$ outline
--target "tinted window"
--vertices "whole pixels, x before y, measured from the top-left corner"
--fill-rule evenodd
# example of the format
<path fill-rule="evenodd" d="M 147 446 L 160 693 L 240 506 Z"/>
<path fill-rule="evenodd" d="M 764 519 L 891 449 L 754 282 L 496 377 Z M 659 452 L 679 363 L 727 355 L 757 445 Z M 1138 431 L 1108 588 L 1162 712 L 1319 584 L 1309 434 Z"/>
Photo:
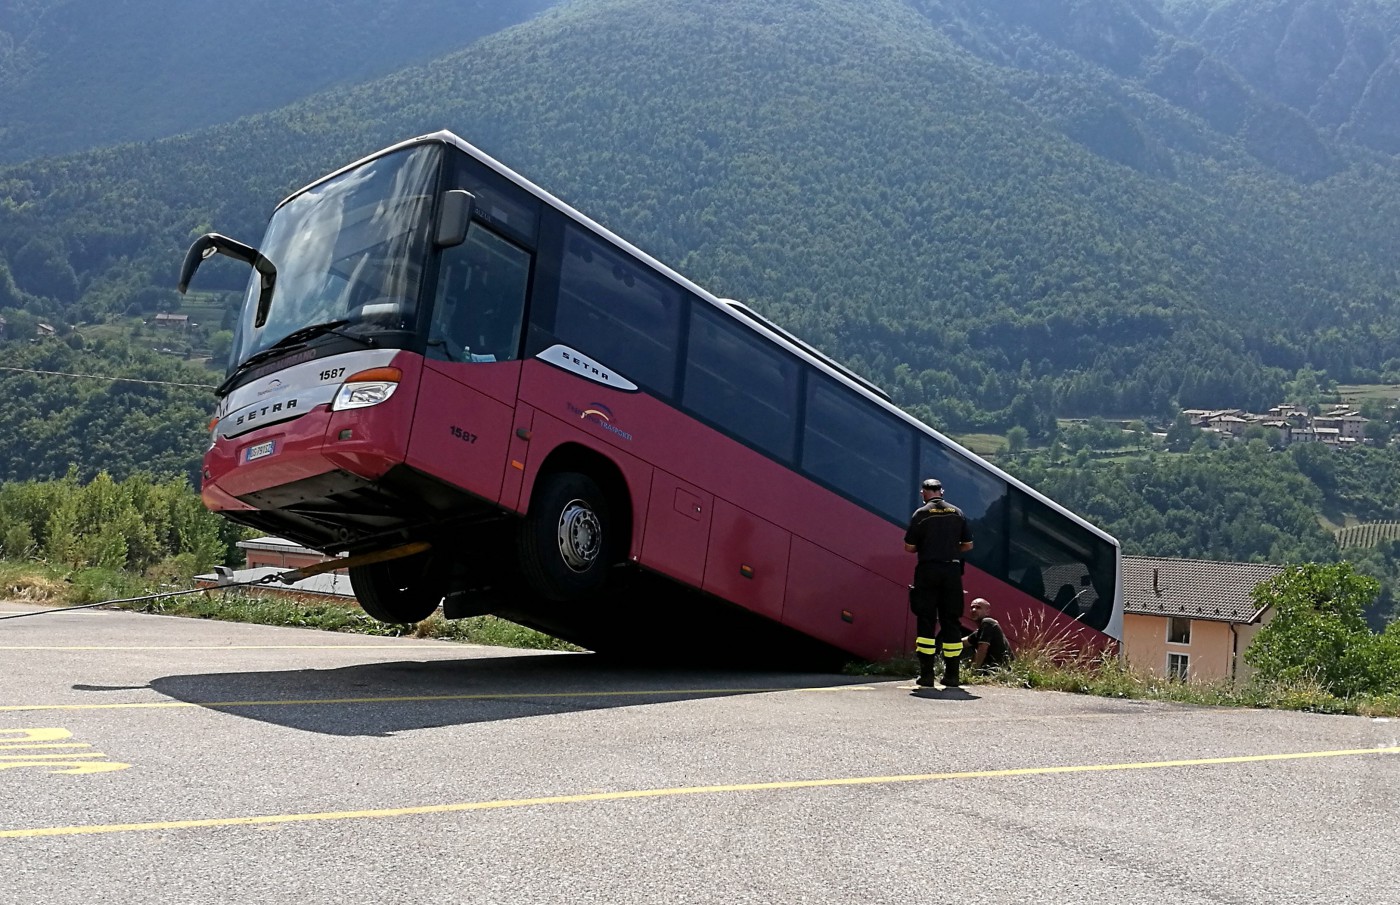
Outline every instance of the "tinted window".
<path fill-rule="evenodd" d="M 1071 519 L 1014 487 L 1009 494 L 1010 510 L 1008 557 L 1008 579 L 1028 593 L 1096 629 L 1106 626 L 1112 613 L 1114 595 L 1116 556 L 1113 546 Z"/>
<path fill-rule="evenodd" d="M 305 326 L 342 320 L 344 331 L 362 334 L 413 329 L 416 324 L 423 262 L 428 252 L 431 221 L 430 212 L 440 161 L 439 146 L 421 145 L 375 159 L 314 186 L 288 200 L 275 211 L 259 249 L 277 266 L 277 278 L 269 309 L 260 312 L 261 276 L 253 271 L 237 327 L 230 364 L 237 364 Z"/>
<path fill-rule="evenodd" d="M 680 289 L 630 257 L 571 225 L 566 228 L 554 333 L 559 342 L 570 345 L 619 374 L 663 396 L 673 396 L 682 297 Z"/>
<path fill-rule="evenodd" d="M 687 409 L 760 450 L 784 461 L 792 461 L 799 372 L 797 363 L 724 314 L 698 302 L 693 305 L 685 375 L 683 404 Z"/>
<path fill-rule="evenodd" d="M 456 184 L 474 195 L 474 217 L 488 223 L 495 229 L 532 247 L 536 242 L 541 205 L 538 199 L 481 163 L 462 157 Z"/>
<path fill-rule="evenodd" d="M 827 379 L 815 376 L 809 380 L 801 463 L 804 471 L 883 515 L 904 523 L 915 507 L 910 504 L 910 486 L 915 484 L 912 476 L 914 431 L 857 394 Z"/>
<path fill-rule="evenodd" d="M 966 560 L 997 577 L 1005 577 L 1006 509 L 1004 502 L 1008 486 L 1006 482 L 969 461 L 934 438 L 925 436 L 921 441 L 918 474 L 918 479 L 937 478 L 943 483 L 945 499 L 962 510 L 968 520 L 973 536 L 973 548 Z M 911 510 L 921 504 L 916 485 L 910 490 L 912 501 Z"/>

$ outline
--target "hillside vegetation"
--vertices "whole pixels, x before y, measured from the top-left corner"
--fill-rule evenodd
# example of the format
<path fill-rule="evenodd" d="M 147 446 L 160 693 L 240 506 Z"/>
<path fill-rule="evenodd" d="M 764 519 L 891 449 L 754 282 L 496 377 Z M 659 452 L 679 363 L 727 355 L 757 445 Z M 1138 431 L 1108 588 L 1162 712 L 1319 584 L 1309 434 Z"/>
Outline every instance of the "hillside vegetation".
<path fill-rule="evenodd" d="M 255 242 L 274 203 L 322 173 L 404 137 L 447 127 L 720 295 L 743 299 L 889 389 L 900 406 L 944 429 L 1050 442 L 1058 417 L 1098 415 L 1169 420 L 1178 407 L 1266 409 L 1306 382 L 1400 383 L 1400 165 L 1386 136 L 1395 121 L 1396 4 L 1374 0 L 715 0 L 570 0 L 506 30 L 482 20 L 475 39 L 425 64 L 401 69 L 412 55 L 386 37 L 381 79 L 349 86 L 373 36 L 321 35 L 298 44 L 333 77 L 306 86 L 340 86 L 240 120 L 157 140 L 0 167 L 0 315 L 25 329 L 10 353 L 32 368 L 217 383 L 119 341 L 74 338 L 181 305 L 172 285 L 189 240 L 212 229 Z M 1250 446 L 1128 463 L 1024 461 L 1027 479 L 1116 533 L 1134 553 L 1293 561 L 1338 556 L 1323 514 L 1375 522 L 1400 520 L 1391 450 L 1322 459 Z M 0 410 L 3 480 L 133 472 L 193 474 L 211 401 L 202 389 L 72 382 L 0 371 L 0 389 L 21 403 Z M 0 0 L 0 100 L 60 128 L 78 84 L 98 73 L 110 108 L 144 96 L 143 78 L 181 92 L 171 109 L 198 109 L 199 81 L 136 66 L 135 43 L 116 54 L 132 68 L 90 64 L 51 41 L 67 0 Z M 199 273 L 210 299 L 233 298 L 247 270 L 215 259 Z M 1394 541 L 1347 550 L 1371 574 L 1393 584 Z M 340 5 L 343 21 L 365 28 L 398 4 Z M 143 3 L 131 2 L 124 34 L 159 26 Z M 222 90 L 207 93 L 214 123 L 243 110 Z M 28 346 L 27 331 L 40 319 L 57 326 L 59 340 Z M 257 78 L 298 80 L 291 65 L 267 65 Z M 281 59 L 250 36 L 253 60 Z M 155 124 L 148 137 L 193 125 Z"/>
<path fill-rule="evenodd" d="M 480 37 L 525 20 L 557 0 L 305 0 L 242 0 L 234 10 L 193 4 L 175 11 L 162 0 L 0 0 L 0 160 L 12 161 L 124 142 L 161 138 L 277 108 L 334 85 L 357 83 L 461 48 Z"/>
<path fill-rule="evenodd" d="M 1144 88 L 1142 75 L 1123 76 L 1022 24 L 1008 31 L 993 17 L 949 19 L 960 5 L 871 0 L 736 0 L 699 7 L 674 0 L 589 0 L 567 4 L 434 63 L 195 135 L 0 170 L 0 305 L 78 322 L 173 305 L 173 271 L 190 236 L 213 227 L 253 240 L 273 201 L 323 171 L 399 138 L 448 126 L 724 296 L 744 298 L 891 389 L 899 402 L 934 423 L 961 430 L 1025 427 L 1043 437 L 1056 413 L 1138 414 L 1182 406 L 1261 405 L 1279 400 L 1282 384 L 1307 364 L 1342 380 L 1365 380 L 1400 372 L 1396 260 L 1400 250 L 1400 167 L 1389 157 L 1325 140 L 1331 175 L 1307 180 L 1253 156 L 1243 138 Z M 1070 112 L 1097 109 L 1111 96 L 1162 165 L 1134 168 L 1101 149 Z M 994 62 L 1021 39 L 1030 68 Z M 244 275 L 231 265 L 201 278 L 233 287 Z M 1140 56 L 1175 46 L 1153 31 Z"/>
<path fill-rule="evenodd" d="M 104 471 L 121 480 L 138 472 L 195 482 L 208 435 L 208 424 L 214 408 L 214 372 L 121 341 L 101 340 L 88 344 L 77 334 L 65 341 L 51 339 L 37 343 L 0 343 L 0 390 L 6 402 L 0 406 L 0 487 L 6 482 L 63 478 L 70 474 L 85 482 Z"/>

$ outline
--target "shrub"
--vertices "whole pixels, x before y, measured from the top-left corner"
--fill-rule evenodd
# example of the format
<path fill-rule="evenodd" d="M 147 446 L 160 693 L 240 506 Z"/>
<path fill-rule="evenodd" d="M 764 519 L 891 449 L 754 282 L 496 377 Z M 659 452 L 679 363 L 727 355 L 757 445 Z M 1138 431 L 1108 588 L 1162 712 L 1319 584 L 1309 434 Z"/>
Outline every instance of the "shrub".
<path fill-rule="evenodd" d="M 1253 593 L 1257 605 L 1272 604 L 1275 616 L 1260 631 L 1244 656 L 1256 670 L 1256 681 L 1267 686 L 1301 686 L 1314 683 L 1327 694 L 1343 698 L 1359 694 L 1374 695 L 1400 691 L 1400 629 L 1393 625 L 1382 635 L 1372 634 L 1363 617 L 1364 607 L 1376 598 L 1381 586 L 1377 580 L 1357 573 L 1350 563 L 1296 565 L 1257 587 Z"/>

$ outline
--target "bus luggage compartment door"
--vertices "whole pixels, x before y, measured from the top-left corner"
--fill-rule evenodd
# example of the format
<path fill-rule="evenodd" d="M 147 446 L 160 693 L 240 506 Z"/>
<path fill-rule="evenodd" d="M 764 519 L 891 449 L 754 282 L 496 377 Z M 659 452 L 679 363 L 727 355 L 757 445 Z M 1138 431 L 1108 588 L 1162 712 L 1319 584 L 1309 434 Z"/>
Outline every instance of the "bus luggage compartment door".
<path fill-rule="evenodd" d="M 713 496 L 659 469 L 654 469 L 652 485 L 641 554 L 641 565 L 698 587 L 703 580 L 711 520 Z"/>
<path fill-rule="evenodd" d="M 901 654 L 906 638 L 908 606 L 907 585 L 899 584 L 865 569 L 828 550 L 795 536 L 792 540 L 787 597 L 782 622 L 796 630 L 866 659 L 878 660 Z"/>
<path fill-rule="evenodd" d="M 791 540 L 789 532 L 721 499 L 716 499 L 703 590 L 776 620 L 782 618 Z"/>

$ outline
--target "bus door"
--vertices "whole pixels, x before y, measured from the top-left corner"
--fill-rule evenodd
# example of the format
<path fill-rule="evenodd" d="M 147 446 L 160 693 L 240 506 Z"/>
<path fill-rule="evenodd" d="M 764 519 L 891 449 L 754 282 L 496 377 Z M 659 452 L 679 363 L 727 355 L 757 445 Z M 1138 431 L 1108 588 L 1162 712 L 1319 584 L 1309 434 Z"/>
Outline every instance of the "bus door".
<path fill-rule="evenodd" d="M 478 222 L 472 222 L 464 243 L 443 251 L 438 286 L 431 316 L 420 396 L 409 446 L 408 464 L 489 500 L 498 501 L 514 430 L 514 411 L 520 376 L 519 354 L 525 301 L 529 283 L 531 253 Z"/>

